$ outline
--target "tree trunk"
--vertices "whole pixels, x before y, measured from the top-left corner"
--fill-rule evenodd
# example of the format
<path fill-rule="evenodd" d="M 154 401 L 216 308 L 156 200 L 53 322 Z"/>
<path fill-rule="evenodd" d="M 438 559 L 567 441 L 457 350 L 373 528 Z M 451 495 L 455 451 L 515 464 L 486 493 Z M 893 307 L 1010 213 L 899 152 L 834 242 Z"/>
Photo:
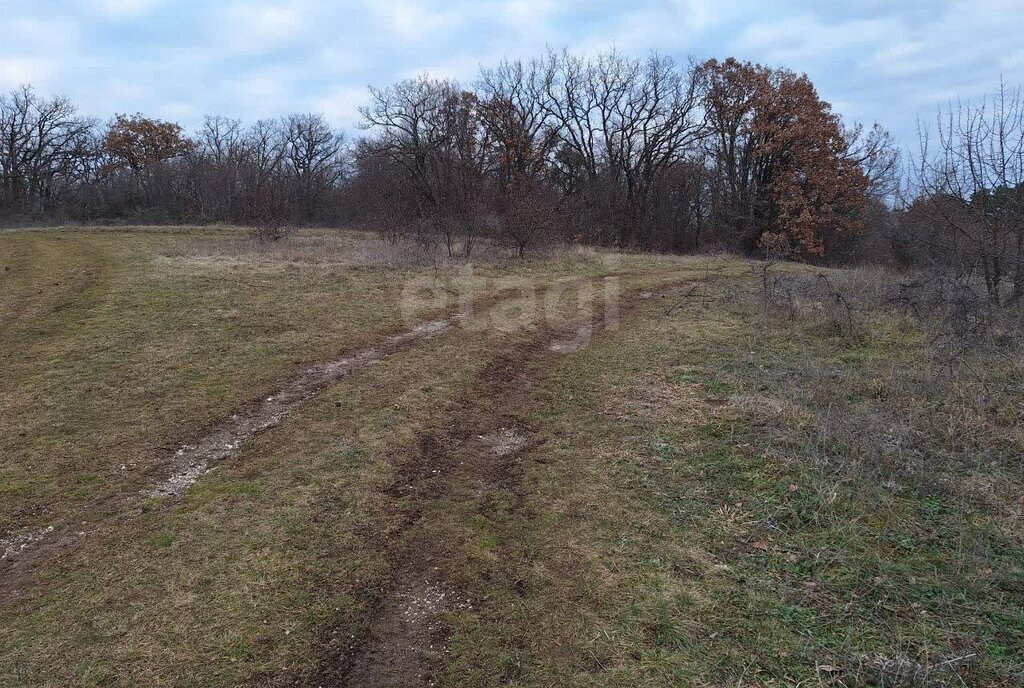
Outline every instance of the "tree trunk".
<path fill-rule="evenodd" d="M 1014 304 L 1020 303 L 1024 295 L 1024 231 L 1018 231 L 1016 238 L 1016 249 L 1015 264 L 1012 293 L 1007 303 Z"/>

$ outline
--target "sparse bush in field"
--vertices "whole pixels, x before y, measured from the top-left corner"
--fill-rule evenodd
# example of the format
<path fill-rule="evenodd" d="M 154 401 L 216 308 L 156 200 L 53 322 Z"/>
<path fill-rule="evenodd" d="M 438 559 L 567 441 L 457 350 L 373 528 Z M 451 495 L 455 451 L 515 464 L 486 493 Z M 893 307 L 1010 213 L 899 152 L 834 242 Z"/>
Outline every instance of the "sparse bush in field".
<path fill-rule="evenodd" d="M 855 306 L 844 292 L 834 286 L 832 281 L 823 271 L 812 277 L 787 273 L 776 273 L 772 271 L 775 261 L 767 260 L 754 268 L 759 274 L 762 304 L 769 314 L 780 314 L 790 320 L 801 314 L 812 314 L 824 319 L 827 326 L 844 337 L 852 337 L 859 333 Z"/>
<path fill-rule="evenodd" d="M 992 303 L 982 282 L 968 280 L 958 273 L 944 274 L 928 271 L 906 274 L 877 268 L 813 273 L 765 264 L 755 265 L 759 286 L 757 299 L 767 326 L 793 337 L 794 325 L 806 324 L 808 337 L 825 330 L 841 336 L 835 353 L 856 363 L 850 367 L 808 359 L 803 369 L 766 372 L 774 394 L 804 405 L 817 413 L 800 451 L 810 459 L 842 470 L 867 471 L 881 481 L 909 479 L 941 492 L 1011 510 L 1023 507 L 1014 493 L 1023 477 L 1014 462 L 1023 440 L 1019 430 L 1024 422 L 1024 368 L 1019 351 L 1024 338 L 1024 310 Z M 860 357 L 876 350 L 877 361 L 888 361 L 884 370 Z M 850 399 L 863 399 L 856 407 Z"/>
<path fill-rule="evenodd" d="M 256 225 L 253 229 L 253 237 L 260 243 L 264 243 L 278 241 L 285 238 L 290 234 L 292 228 L 276 223 L 263 223 Z"/>
<path fill-rule="evenodd" d="M 761 303 L 771 314 L 791 319 L 800 316 L 822 317 L 842 335 L 851 336 L 858 332 L 858 317 L 876 314 L 893 314 L 900 312 L 913 316 L 930 334 L 933 347 L 942 347 L 957 354 L 980 347 L 993 347 L 1005 350 L 1016 350 L 1024 340 L 1024 308 L 1003 307 L 988 298 L 984 283 L 958 271 L 932 269 L 900 274 L 883 268 L 864 268 L 809 275 L 799 272 L 778 270 L 776 261 L 770 259 L 751 266 L 758 275 Z"/>
<path fill-rule="evenodd" d="M 499 238 L 517 252 L 518 256 L 523 257 L 527 251 L 545 243 L 550 243 L 557 231 L 558 219 L 555 199 L 549 194 L 538 192 L 511 200 L 499 220 Z"/>

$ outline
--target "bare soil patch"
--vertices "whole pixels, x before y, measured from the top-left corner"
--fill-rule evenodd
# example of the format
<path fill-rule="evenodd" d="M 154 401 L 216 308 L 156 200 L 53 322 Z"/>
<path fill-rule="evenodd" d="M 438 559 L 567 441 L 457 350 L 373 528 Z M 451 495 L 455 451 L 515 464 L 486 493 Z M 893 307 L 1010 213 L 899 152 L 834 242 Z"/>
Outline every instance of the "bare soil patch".
<path fill-rule="evenodd" d="M 0 561 L 7 560 L 13 560 L 17 558 L 25 551 L 54 531 L 54 526 L 47 526 L 49 527 L 17 534 L 13 534 L 0 538 Z"/>
<path fill-rule="evenodd" d="M 438 679 L 437 670 L 444 665 L 447 648 L 448 627 L 445 622 L 445 615 L 453 611 L 472 608 L 470 601 L 445 584 L 427 577 L 415 577 L 396 583 L 373 623 L 373 630 L 364 650 L 357 658 L 347 678 L 348 684 L 378 688 L 393 688 L 401 686 L 435 686 Z"/>
<path fill-rule="evenodd" d="M 499 456 L 505 456 L 520 450 L 526 445 L 529 440 L 529 435 L 522 430 L 513 427 L 511 428 L 502 428 L 497 431 L 484 436 L 484 435 L 479 436 L 480 441 L 486 446 L 490 447 L 493 452 Z"/>

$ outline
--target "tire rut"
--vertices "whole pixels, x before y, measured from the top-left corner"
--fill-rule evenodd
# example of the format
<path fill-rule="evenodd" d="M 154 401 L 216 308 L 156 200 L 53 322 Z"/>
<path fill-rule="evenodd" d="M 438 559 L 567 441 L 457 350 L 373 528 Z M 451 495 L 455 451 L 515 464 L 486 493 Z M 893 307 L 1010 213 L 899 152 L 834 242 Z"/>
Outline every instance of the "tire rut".
<path fill-rule="evenodd" d="M 362 350 L 335 360 L 309 367 L 280 390 L 246 412 L 234 415 L 225 423 L 193 445 L 185 445 L 176 452 L 173 471 L 169 477 L 154 487 L 144 491 L 148 497 L 180 496 L 217 462 L 238 453 L 242 442 L 280 423 L 295 407 L 320 393 L 330 384 L 354 372 L 379 363 L 408 345 L 444 333 L 456 326 L 461 318 L 455 317 L 422 323 L 407 331 L 390 337 L 379 346 Z"/>
<path fill-rule="evenodd" d="M 0 593 L 16 593 L 25 586 L 29 575 L 38 565 L 102 528 L 127 524 L 144 499 L 181 497 L 188 488 L 219 462 L 240 452 L 245 441 L 279 424 L 298 406 L 319 394 L 329 385 L 357 371 L 376 364 L 420 341 L 448 332 L 460 323 L 464 316 L 457 314 L 450 317 L 421 323 L 405 331 L 388 337 L 376 346 L 350 353 L 337 359 L 310 366 L 270 396 L 237 412 L 196 441 L 179 447 L 171 460 L 167 477 L 132 495 L 119 495 L 112 499 L 123 501 L 114 507 L 107 516 L 92 524 L 71 526 L 74 522 L 51 524 L 38 529 L 7 534 L 0 538 Z"/>
<path fill-rule="evenodd" d="M 417 688 L 438 685 L 448 656 L 447 641 L 451 631 L 445 620 L 450 613 L 472 608 L 476 601 L 465 596 L 470 583 L 460 584 L 458 543 L 438 539 L 428 526 L 433 510 L 454 504 L 473 504 L 474 516 L 522 515 L 527 503 L 522 477 L 527 454 L 543 442 L 536 430 L 523 421 L 532 388 L 551 372 L 558 357 L 584 349 L 590 338 L 606 329 L 603 317 L 591 323 L 575 323 L 568 329 L 543 328 L 522 344 L 497 355 L 479 373 L 468 391 L 458 399 L 446 424 L 421 434 L 415 454 L 397 463 L 395 477 L 384 493 L 400 512 L 400 523 L 384 540 L 392 565 L 389 580 L 370 605 L 364 634 L 343 645 L 335 641 L 346 622 L 322 629 L 319 666 L 311 676 L 270 679 L 266 684 L 326 688 Z M 623 300 L 621 312 L 609 324 L 616 324 L 646 299 L 669 296 L 679 290 L 678 284 L 654 294 L 630 294 Z M 423 590 L 445 590 L 445 595 L 428 607 L 409 605 Z M 566 335 L 586 330 L 586 341 L 564 345 Z"/>
<path fill-rule="evenodd" d="M 293 409 L 320 393 L 329 385 L 357 371 L 378 363 L 420 341 L 445 333 L 459 325 L 467 316 L 461 312 L 444 318 L 423 322 L 405 331 L 388 337 L 375 346 L 347 354 L 337 359 L 310 366 L 269 397 L 241 409 L 193 442 L 179 447 L 171 458 L 167 477 L 139 491 L 115 494 L 95 506 L 103 513 L 98 520 L 87 522 L 74 517 L 28 530 L 5 533 L 0 540 L 0 596 L 19 596 L 30 585 L 33 571 L 57 553 L 65 552 L 86 537 L 100 531 L 128 525 L 142 506 L 142 498 L 178 498 L 215 464 L 240 452 L 244 441 L 280 424 Z M 478 298 L 476 305 L 486 308 L 502 302 L 506 298 L 501 292 Z M 616 277 L 628 274 L 620 270 L 599 275 L 594 278 Z M 585 282 L 587 277 L 563 281 L 563 286 Z"/>

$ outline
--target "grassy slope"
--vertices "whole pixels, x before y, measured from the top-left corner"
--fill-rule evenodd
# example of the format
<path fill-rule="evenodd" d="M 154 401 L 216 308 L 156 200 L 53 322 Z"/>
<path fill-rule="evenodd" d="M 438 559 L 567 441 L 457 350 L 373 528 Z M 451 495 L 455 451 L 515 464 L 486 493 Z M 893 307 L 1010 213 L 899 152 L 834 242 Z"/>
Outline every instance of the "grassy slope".
<path fill-rule="evenodd" d="M 6 383 L 0 391 L 0 433 L 9 440 L 5 465 L 0 470 L 0 532 L 43 524 L 68 512 L 76 513 L 129 484 L 146 484 L 152 477 L 153 454 L 176 446 L 244 402 L 273 390 L 302 365 L 365 346 L 404 326 L 398 300 L 405 278 L 433 272 L 374 268 L 335 260 L 293 261 L 258 254 L 192 255 L 179 244 L 200 232 L 33 232 L 0 234 L 3 288 L 0 294 L 0 355 Z M 568 262 L 545 266 L 542 280 L 601 268 L 597 264 Z M 355 240 L 343 236 L 340 247 L 329 247 L 337 258 Z M 233 245 L 231 236 L 218 240 Z"/>
<path fill-rule="evenodd" d="M 394 288 L 382 275 L 373 274 L 354 279 L 333 274 L 329 266 L 303 270 L 257 261 L 247 264 L 167 258 L 158 254 L 175 237 L 164 234 L 107 232 L 4 235 L 5 263 L 12 256 L 13 289 L 5 285 L 8 314 L 0 341 L 6 380 L 0 417 L 4 436 L 15 437 L 2 483 L 7 498 L 0 516 L 0 529 L 26 525 L 38 504 L 45 504 L 51 518 L 61 510 L 76 510 L 133 480 L 145 480 L 153 452 L 174 443 L 281 380 L 299 363 L 332 355 L 340 349 L 357 346 L 373 332 L 398 327 Z"/>
<path fill-rule="evenodd" d="M 0 339 L 7 383 L 3 391 L 4 457 L 3 529 L 30 529 L 72 519 L 90 533 L 76 549 L 44 567 L 37 582 L 6 600 L 13 621 L 0 631 L 6 661 L 0 663 L 20 683 L 122 680 L 180 685 L 182 681 L 219 685 L 300 657 L 298 636 L 282 633 L 297 625 L 315 631 L 316 611 L 305 605 L 326 595 L 319 611 L 347 608 L 356 619 L 367 584 L 349 580 L 353 590 L 335 599 L 325 583 L 361 566 L 356 555 L 326 555 L 350 541 L 373 549 L 374 536 L 394 515 L 374 505 L 392 459 L 415 430 L 416 417 L 396 406 L 418 375 L 430 389 L 469 381 L 483 338 L 446 337 L 446 348 L 398 369 L 390 362 L 360 373 L 253 445 L 236 464 L 246 477 L 220 482 L 229 465 L 207 479 L 182 504 L 152 503 L 125 528 L 103 516 L 124 509 L 120 499 L 161 476 L 173 449 L 246 401 L 267 394 L 304 363 L 366 346 L 403 327 L 398 299 L 406 277 L 441 275 L 467 280 L 482 297 L 507 285 L 508 267 L 485 263 L 469 278 L 454 269 L 391 269 L 350 263 L 346 246 L 328 246 L 324 258 L 239 255 L 232 237 L 204 239 L 197 232 L 107 232 L 5 233 L 7 324 Z M 598 259 L 555 256 L 515 272 L 539 284 L 608 270 Z M 223 255 L 208 246 L 196 254 L 183 239 L 227 243 Z M 421 392 L 424 414 L 436 413 L 446 399 Z M 316 409 L 349 416 L 334 430 Z M 379 437 L 373 454 L 357 441 L 363 436 Z M 71 280 L 87 270 L 96 278 L 81 287 Z M 380 569 L 382 552 L 374 552 L 366 566 Z M 259 472 L 261 451 L 276 469 Z M 65 292 L 49 295 L 55 281 L 69 284 Z"/>
<path fill-rule="evenodd" d="M 989 361 L 999 372 L 1016 375 L 1015 394 L 993 400 L 981 419 L 967 385 L 937 386 L 922 332 L 888 318 L 870 324 L 873 335 L 853 341 L 834 335 L 817 322 L 775 322 L 730 297 L 704 309 L 694 304 L 667 317 L 644 318 L 569 360 L 537 394 L 533 417 L 551 439 L 528 472 L 531 517 L 504 523 L 501 537 L 515 543 L 515 587 L 500 592 L 485 619 L 467 619 L 454 644 L 461 649 L 450 675 L 471 684 L 504 685 L 1019 685 L 1024 669 L 1024 545 L 1021 527 L 1021 370 Z M 915 434 L 909 444 L 925 454 L 916 471 L 888 436 L 879 450 L 876 435 L 897 432 L 907 424 Z M 1000 485 L 1003 501 L 963 489 L 965 482 L 985 478 Z M 988 460 L 974 462 L 974 447 L 987 450 Z"/>
<path fill-rule="evenodd" d="M 857 437 L 836 431 L 835 408 L 851 419 L 927 417 L 916 445 L 944 447 L 942 407 L 920 397 L 929 391 L 895 381 L 892 370 L 928 372 L 913 328 L 880 326 L 873 338 L 851 342 L 805 322 L 767 326 L 759 312 L 722 295 L 749 278 L 740 262 L 628 257 L 619 262 L 633 288 L 677 278 L 709 280 L 713 309 L 693 299 L 667 316 L 665 302 L 645 302 L 618 330 L 601 335 L 590 348 L 532 370 L 536 384 L 514 411 L 544 440 L 524 454 L 517 491 L 526 503 L 509 509 L 501 483 L 480 499 L 490 507 L 479 513 L 455 491 L 431 504 L 424 529 L 403 533 L 386 487 L 423 438 L 461 414 L 487 361 L 526 345 L 530 333 L 493 331 L 442 336 L 342 381 L 207 476 L 180 502 L 151 503 L 125 527 L 110 523 L 60 561 L 46 565 L 22 597 L 1 602 L 0 677 L 5 685 L 227 685 L 304 675 L 322 659 L 325 632 L 358 637 L 403 540 L 442 544 L 475 608 L 453 615 L 451 685 L 649 685 L 830 682 L 868 679 L 879 656 L 906 655 L 923 664 L 974 654 L 960 669 L 969 682 L 1009 683 L 1022 671 L 1016 652 L 1024 643 L 1019 522 L 997 504 L 977 505 L 959 492 L 868 458 Z M 213 259 L 174 250 L 175 233 L 3 234 L 0 352 L 8 377 L 0 397 L 4 461 L 0 468 L 0 528 L 37 526 L 71 513 L 89 520 L 114 507 L 100 498 L 145 484 L 178 441 L 287 377 L 296 364 L 364 345 L 400 325 L 395 272 L 324 260 L 287 262 L 273 256 Z M 547 280 L 605 270 L 596 260 L 556 261 L 479 269 L 479 278 L 518 272 Z M 997 421 L 1002 454 L 1020 453 L 1020 439 Z M 1019 470 L 1001 467 L 1001 483 L 1019 488 Z M 841 376 L 841 384 L 822 386 L 821 370 Z"/>

